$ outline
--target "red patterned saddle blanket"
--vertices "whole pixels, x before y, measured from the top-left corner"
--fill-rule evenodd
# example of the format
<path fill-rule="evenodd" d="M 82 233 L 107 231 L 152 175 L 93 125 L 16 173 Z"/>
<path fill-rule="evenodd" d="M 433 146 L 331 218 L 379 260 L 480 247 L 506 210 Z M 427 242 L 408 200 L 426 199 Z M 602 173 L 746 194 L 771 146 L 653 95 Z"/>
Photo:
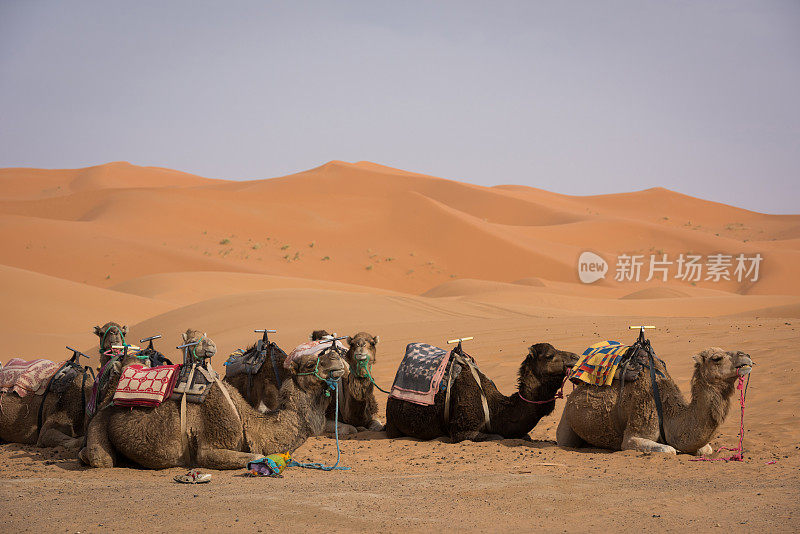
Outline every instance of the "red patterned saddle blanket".
<path fill-rule="evenodd" d="M 124 368 L 114 395 L 113 402 L 115 406 L 137 406 L 154 407 L 159 405 L 166 399 L 170 397 L 175 386 L 179 373 L 180 364 L 155 367 L 145 367 L 134 363 Z"/>
<path fill-rule="evenodd" d="M 39 359 L 28 361 L 17 358 L 13 358 L 0 369 L 0 393 L 14 391 L 22 398 L 31 392 L 42 394 L 46 388 L 49 381 L 56 372 L 63 364 L 44 359 Z"/>

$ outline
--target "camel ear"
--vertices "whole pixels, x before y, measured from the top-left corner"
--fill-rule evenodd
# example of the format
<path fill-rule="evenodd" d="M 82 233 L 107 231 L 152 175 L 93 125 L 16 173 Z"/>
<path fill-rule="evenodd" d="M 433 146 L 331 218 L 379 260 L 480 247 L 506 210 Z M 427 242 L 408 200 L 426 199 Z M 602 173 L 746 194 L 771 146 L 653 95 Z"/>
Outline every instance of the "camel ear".
<path fill-rule="evenodd" d="M 347 344 L 350 345 L 352 344 L 352 338 L 353 340 L 352 336 L 348 336 L 347 339 Z"/>
<path fill-rule="evenodd" d="M 204 338 L 208 338 L 208 336 L 206 332 L 204 332 L 203 335 Z"/>
<path fill-rule="evenodd" d="M 295 374 L 299 371 L 300 362 L 298 358 L 287 357 L 284 362 L 284 368 L 285 368 Z"/>
<path fill-rule="evenodd" d="M 308 335 L 308 340 L 311 341 L 312 341 L 314 336 L 313 332 Z"/>
<path fill-rule="evenodd" d="M 378 344 L 380 339 L 379 336 L 374 336 L 374 344 Z"/>
<path fill-rule="evenodd" d="M 703 353 L 699 353 L 692 356 L 693 360 L 698 364 L 702 364 L 704 360 L 704 358 Z"/>
<path fill-rule="evenodd" d="M 188 341 L 188 334 L 184 332 L 184 333 L 181 334 L 182 338 L 184 343 Z"/>
<path fill-rule="evenodd" d="M 121 330 L 121 331 L 123 335 L 127 335 L 128 333 L 128 326 L 126 325 L 124 325 Z"/>
<path fill-rule="evenodd" d="M 102 331 L 101 327 L 97 326 L 95 326 L 94 329 L 94 334 L 98 336 L 98 337 L 102 337 Z"/>

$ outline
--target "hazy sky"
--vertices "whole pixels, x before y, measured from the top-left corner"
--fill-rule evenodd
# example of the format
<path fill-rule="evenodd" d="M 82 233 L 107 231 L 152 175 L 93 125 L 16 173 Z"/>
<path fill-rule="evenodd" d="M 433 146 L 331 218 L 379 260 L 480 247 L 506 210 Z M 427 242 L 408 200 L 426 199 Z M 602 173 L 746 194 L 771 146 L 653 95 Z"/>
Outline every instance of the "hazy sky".
<path fill-rule="evenodd" d="M 332 159 L 364 160 L 483 185 L 524 184 L 569 194 L 609 193 L 662 186 L 698 196 L 771 213 L 800 213 L 800 2 L 743 1 L 429 2 L 392 1 L 338 2 L 0 1 L 0 166 L 79 167 L 117 160 L 168 167 L 207 176 L 234 179 L 274 177 L 314 167 Z"/>

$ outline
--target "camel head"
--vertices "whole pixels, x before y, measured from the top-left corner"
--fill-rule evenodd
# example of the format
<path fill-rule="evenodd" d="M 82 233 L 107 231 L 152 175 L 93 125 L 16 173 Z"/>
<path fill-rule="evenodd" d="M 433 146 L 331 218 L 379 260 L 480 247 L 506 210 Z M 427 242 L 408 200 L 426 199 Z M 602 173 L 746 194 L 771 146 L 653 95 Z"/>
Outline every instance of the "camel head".
<path fill-rule="evenodd" d="M 706 382 L 712 382 L 729 381 L 732 383 L 741 376 L 747 375 L 751 370 L 754 364 L 749 355 L 741 351 L 725 351 L 718 347 L 712 347 L 704 350 L 694 356 L 695 366 L 695 377 L 700 377 Z"/>
<path fill-rule="evenodd" d="M 312 341 L 318 341 L 324 339 L 328 336 L 330 336 L 330 334 L 325 330 L 314 330 L 309 336 L 309 340 Z"/>
<path fill-rule="evenodd" d="M 336 351 L 326 350 L 317 354 L 309 354 L 286 360 L 284 366 L 291 371 L 298 386 L 302 390 L 321 394 L 328 390 L 327 379 L 337 379 L 347 375 L 346 365 Z"/>
<path fill-rule="evenodd" d="M 349 349 L 345 357 L 349 366 L 353 370 L 355 375 L 360 378 L 367 378 L 369 372 L 371 372 L 371 367 L 376 361 L 376 347 L 379 341 L 379 336 L 374 336 L 366 332 L 360 332 L 353 336 L 347 338 Z"/>
<path fill-rule="evenodd" d="M 200 360 L 213 357 L 216 353 L 216 346 L 213 340 L 208 337 L 206 333 L 198 330 L 188 329 L 183 333 L 181 334 L 183 342 L 182 344 L 186 344 L 198 341 L 200 343 L 193 347 L 189 347 L 189 354 L 196 356 L 196 359 Z"/>
<path fill-rule="evenodd" d="M 128 326 L 121 326 L 115 322 L 108 322 L 101 327 L 96 325 L 94 328 L 94 334 L 100 338 L 100 344 L 101 366 L 105 364 L 110 358 L 104 354 L 115 345 L 121 345 L 125 342 L 125 337 L 128 333 Z"/>
<path fill-rule="evenodd" d="M 537 383 L 560 382 L 578 361 L 578 355 L 571 352 L 558 350 L 548 343 L 538 343 L 529 347 L 529 352 L 522 364 L 519 371 L 519 381 L 521 386 L 524 382 L 530 386 Z"/>

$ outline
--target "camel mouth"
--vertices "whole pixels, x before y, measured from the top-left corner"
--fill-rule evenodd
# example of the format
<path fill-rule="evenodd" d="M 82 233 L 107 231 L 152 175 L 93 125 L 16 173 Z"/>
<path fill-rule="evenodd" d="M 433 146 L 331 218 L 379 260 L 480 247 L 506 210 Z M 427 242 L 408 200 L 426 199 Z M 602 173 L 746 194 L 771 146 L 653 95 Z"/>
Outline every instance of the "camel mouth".
<path fill-rule="evenodd" d="M 336 369 L 332 370 L 329 372 L 329 376 L 337 379 L 342 377 L 345 373 L 345 369 L 343 368 L 339 368 L 341 369 Z"/>
<path fill-rule="evenodd" d="M 751 372 L 752 370 L 752 364 L 744 363 L 742 364 L 741 364 L 736 367 L 737 375 L 740 376 L 745 376 Z"/>

